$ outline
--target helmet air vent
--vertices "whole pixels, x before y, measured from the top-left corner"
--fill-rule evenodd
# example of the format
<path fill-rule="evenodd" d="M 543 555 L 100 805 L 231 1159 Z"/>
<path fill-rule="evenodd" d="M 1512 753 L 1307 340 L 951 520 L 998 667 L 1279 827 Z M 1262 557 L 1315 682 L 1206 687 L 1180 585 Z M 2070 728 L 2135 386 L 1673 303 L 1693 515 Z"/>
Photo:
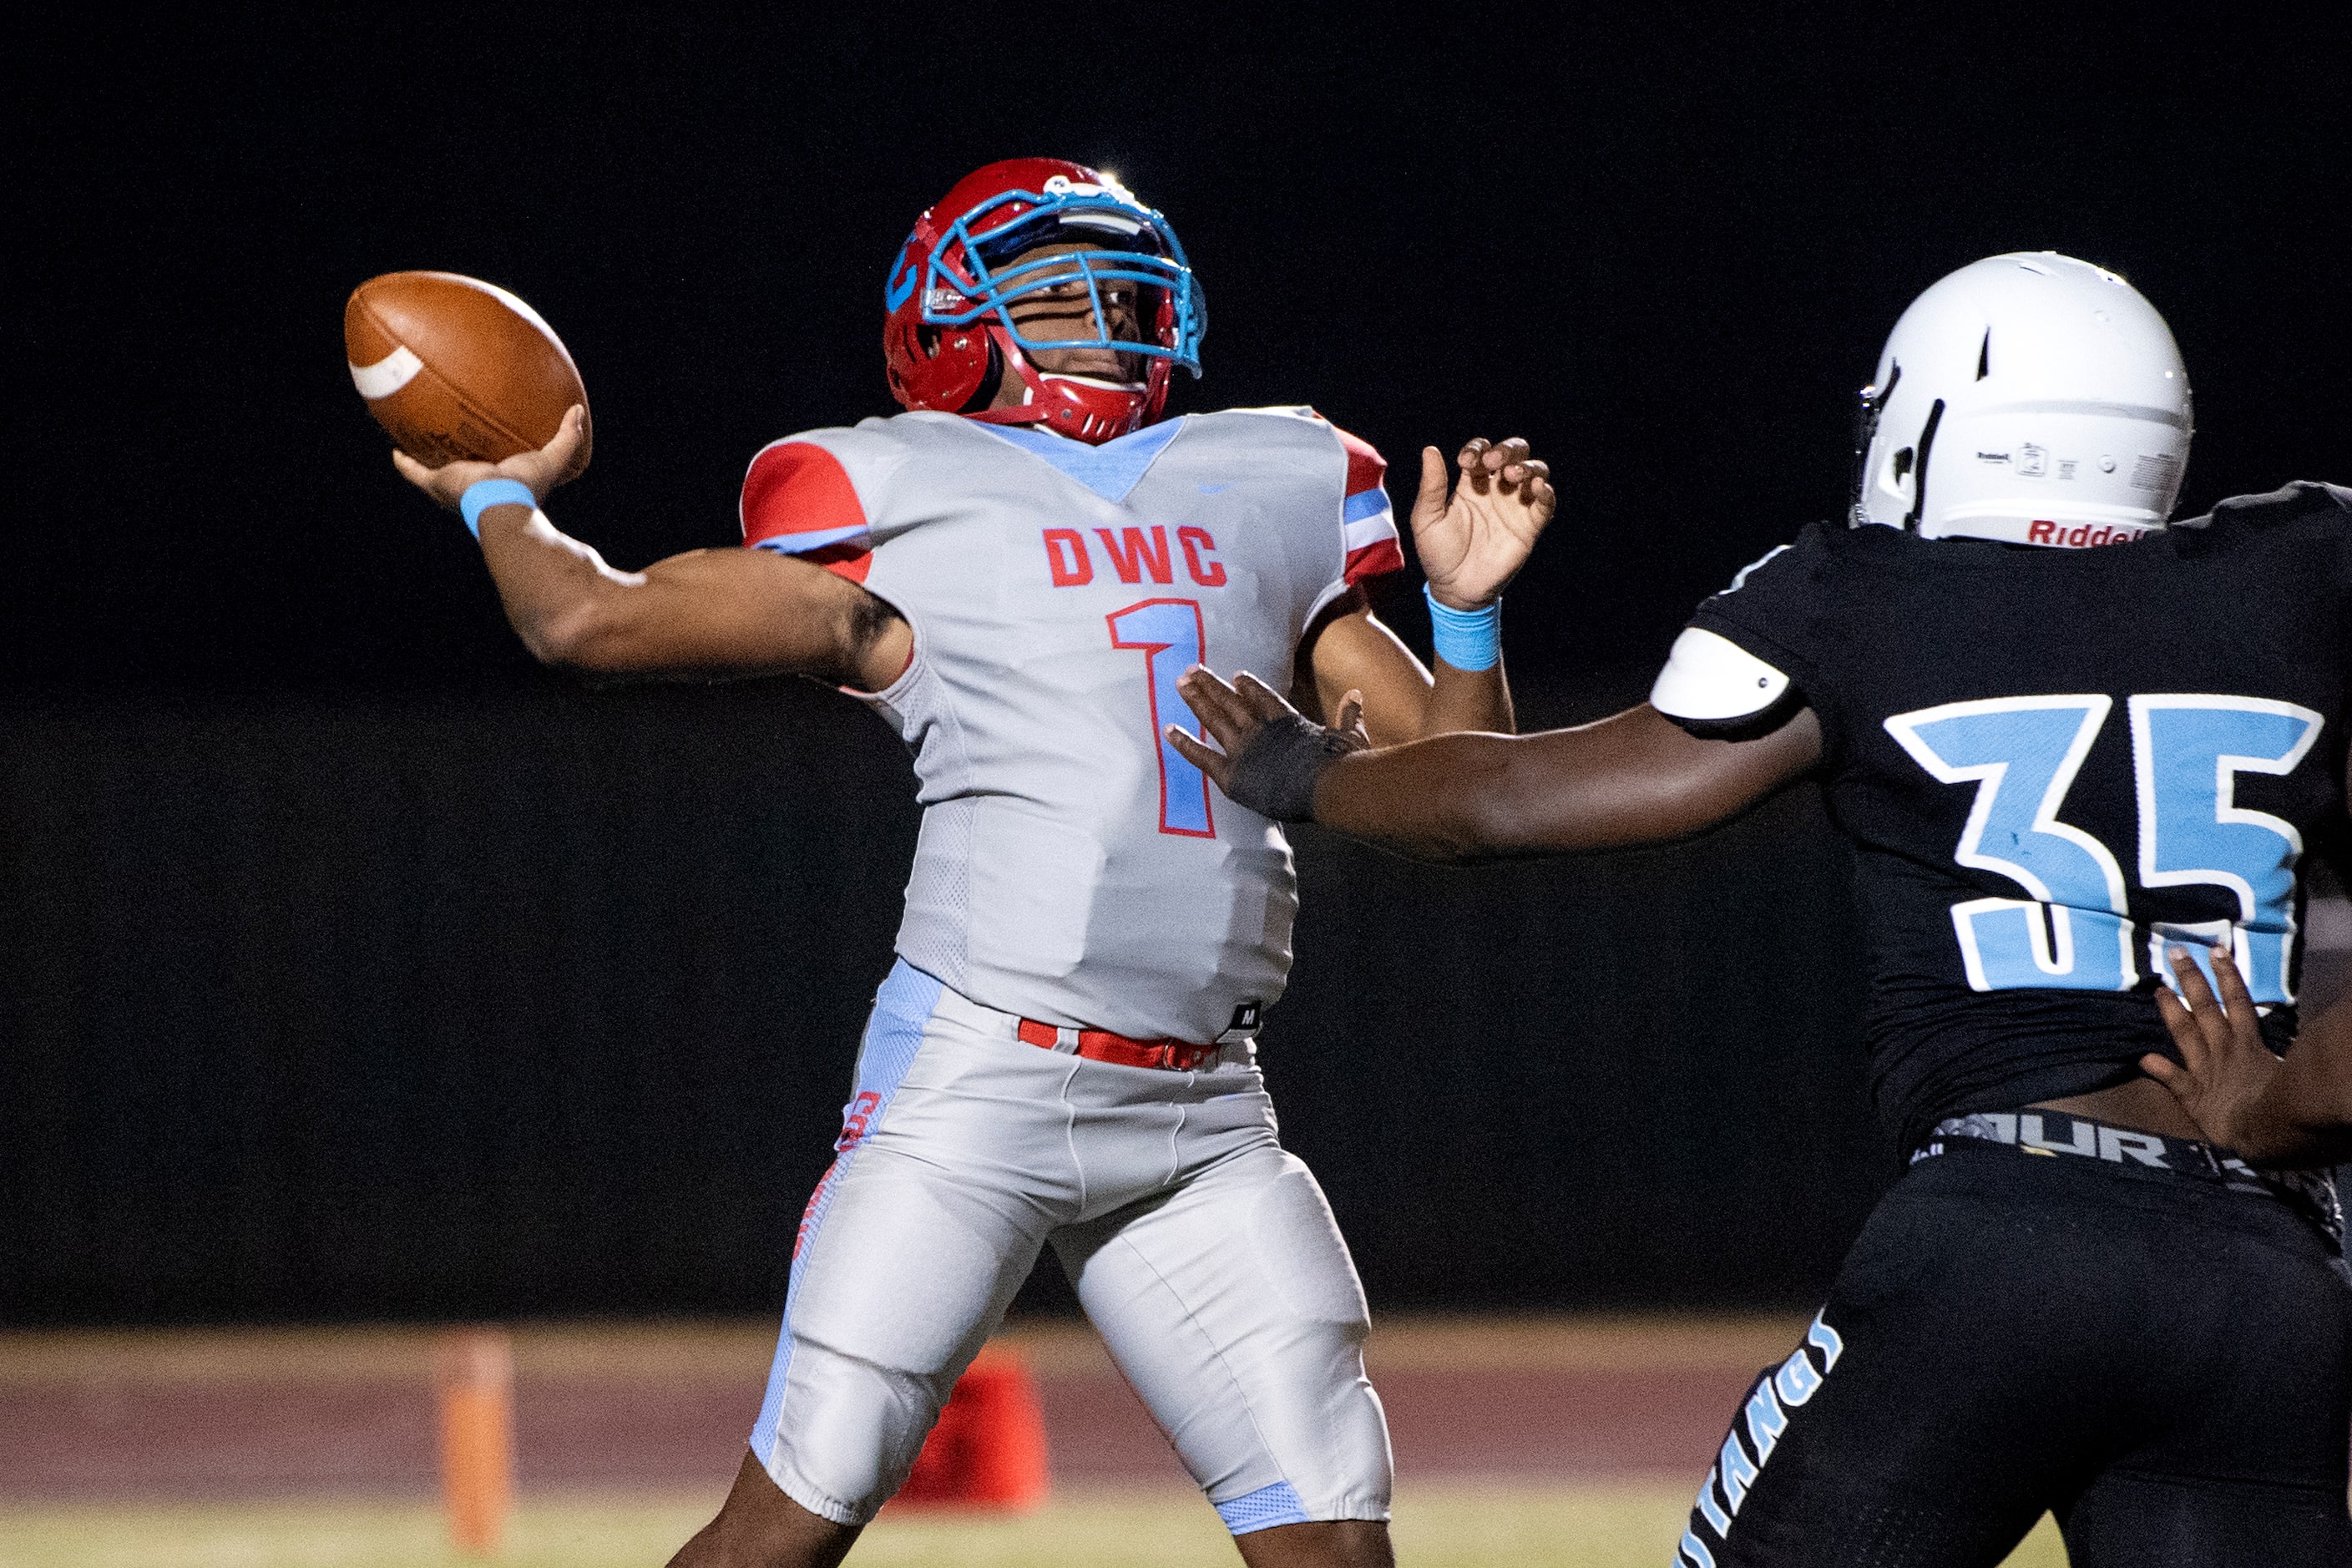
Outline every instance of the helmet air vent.
<path fill-rule="evenodd" d="M 1976 370 L 1976 380 L 1982 381 L 1989 374 L 1990 326 L 1984 333 L 1979 351 L 1979 355 Z"/>
<path fill-rule="evenodd" d="M 1912 506 L 1903 523 L 1906 530 L 1916 531 L 1924 506 L 1927 474 L 1933 442 L 1946 405 L 1944 399 L 1938 398 L 1932 405 L 1919 437 L 1916 467 Z"/>

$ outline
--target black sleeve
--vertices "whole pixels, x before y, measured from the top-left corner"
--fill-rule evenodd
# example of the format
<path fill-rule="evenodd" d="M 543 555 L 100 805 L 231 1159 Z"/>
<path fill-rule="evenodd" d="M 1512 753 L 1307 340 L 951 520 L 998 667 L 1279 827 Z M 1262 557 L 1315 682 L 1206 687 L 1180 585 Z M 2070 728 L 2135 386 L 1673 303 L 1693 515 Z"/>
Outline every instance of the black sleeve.
<path fill-rule="evenodd" d="M 1778 547 L 1739 572 L 1726 588 L 1702 602 L 1688 624 L 1717 634 L 1801 682 L 1817 662 L 1813 629 L 1826 611 L 1823 570 L 1829 553 L 1821 523 L 1809 525 L 1791 544 Z"/>
<path fill-rule="evenodd" d="M 2257 533 L 2317 535 L 2334 548 L 2327 552 L 2334 563 L 2334 583 L 2339 604 L 2352 610 L 2352 488 L 2313 481 L 2293 481 L 2275 491 L 2231 497 L 2216 503 L 2208 516 L 2173 522 L 2173 529 L 2252 531 Z"/>
<path fill-rule="evenodd" d="M 1687 625 L 1719 636 L 1790 677 L 1790 689 L 1770 709 L 1733 721 L 1710 722 L 1675 718 L 1677 723 L 1703 738 L 1746 740 L 1770 733 L 1810 705 L 1818 706 L 1822 672 L 1820 629 L 1830 617 L 1828 597 L 1830 547 L 1823 524 L 1810 524 L 1791 544 L 1780 546 L 1741 570 L 1726 588 L 1701 603 Z"/>
<path fill-rule="evenodd" d="M 2336 507 L 2338 573 L 2337 584 L 2342 593 L 2341 602 L 2352 608 L 2352 489 L 2330 484 L 2321 487 Z"/>

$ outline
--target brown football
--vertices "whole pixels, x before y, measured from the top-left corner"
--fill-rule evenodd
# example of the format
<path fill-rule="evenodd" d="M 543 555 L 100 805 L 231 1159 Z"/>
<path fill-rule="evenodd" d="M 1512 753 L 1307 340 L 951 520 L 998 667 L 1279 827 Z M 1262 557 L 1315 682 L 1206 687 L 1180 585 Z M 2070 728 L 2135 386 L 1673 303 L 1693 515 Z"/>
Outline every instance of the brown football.
<path fill-rule="evenodd" d="M 536 311 L 507 289 L 467 277 L 436 271 L 404 271 L 375 277 L 358 287 L 346 305 L 345 333 L 349 370 L 370 411 L 403 450 L 431 467 L 463 458 L 493 461 L 543 446 L 553 437 L 568 407 L 587 403 L 584 387 L 567 349 Z M 585 466 L 589 451 L 584 442 L 574 469 Z"/>

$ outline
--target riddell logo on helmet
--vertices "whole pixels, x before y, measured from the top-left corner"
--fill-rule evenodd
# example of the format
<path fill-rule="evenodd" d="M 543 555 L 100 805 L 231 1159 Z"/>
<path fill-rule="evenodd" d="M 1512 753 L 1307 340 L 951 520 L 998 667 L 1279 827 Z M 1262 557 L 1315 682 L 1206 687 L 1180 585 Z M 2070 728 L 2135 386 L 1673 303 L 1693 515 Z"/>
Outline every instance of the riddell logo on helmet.
<path fill-rule="evenodd" d="M 2030 525 L 2027 537 L 2030 543 L 2072 548 L 2084 548 L 2137 542 L 2147 530 L 2126 525 L 2103 525 L 2078 524 L 2070 529 L 2062 524 L 2045 520 L 2035 520 Z"/>

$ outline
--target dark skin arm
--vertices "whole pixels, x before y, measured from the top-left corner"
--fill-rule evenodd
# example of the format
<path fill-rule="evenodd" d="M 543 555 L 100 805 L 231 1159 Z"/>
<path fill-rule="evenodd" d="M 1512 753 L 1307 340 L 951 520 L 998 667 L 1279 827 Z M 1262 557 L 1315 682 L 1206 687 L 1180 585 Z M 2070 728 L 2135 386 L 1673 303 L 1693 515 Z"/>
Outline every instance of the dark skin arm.
<path fill-rule="evenodd" d="M 874 691 L 888 685 L 905 667 L 912 648 L 912 631 L 894 611 L 860 587 L 808 563 L 747 550 L 699 550 L 671 557 L 635 573 L 615 571 L 591 547 L 564 534 L 533 507 L 516 503 L 488 508 L 480 518 L 484 556 L 513 627 L 535 657 L 550 664 L 591 675 L 686 679 L 791 673 Z M 492 476 L 520 479 L 540 498 L 570 475 L 583 437 L 582 409 L 573 408 L 549 446 L 497 463 L 456 462 L 435 470 L 395 452 L 402 475 L 453 509 L 470 484 Z"/>
<path fill-rule="evenodd" d="M 1810 771 L 1822 758 L 1819 721 L 1808 708 L 1770 735 L 1743 742 L 1696 739 L 1645 703 L 1593 724 L 1524 736 L 1452 735 L 1339 758 L 1322 773 L 1315 793 L 1315 820 L 1344 833 L 1424 859 L 1463 861 L 1654 844 L 1690 836 L 1733 817 Z M 1222 785 L 1230 778 L 1231 762 L 1261 726 L 1287 709 L 1280 697 L 1245 673 L 1232 686 L 1198 667 L 1184 677 L 1180 688 L 1219 751 L 1174 731 L 1178 747 Z"/>
<path fill-rule="evenodd" d="M 2160 988 L 2157 1004 L 2183 1058 L 2179 1064 L 2155 1053 L 2142 1058 L 2142 1069 L 2170 1091 L 2203 1138 L 2262 1167 L 2308 1168 L 2352 1162 L 2352 997 L 2338 1002 L 2305 1025 L 2284 1058 L 2273 1054 L 2261 1037 L 2254 1005 L 2229 952 L 2217 949 L 2211 956 L 2220 995 L 2182 948 L 2168 951 L 2184 997 Z"/>
<path fill-rule="evenodd" d="M 688 552 L 633 573 L 614 571 L 586 543 L 568 537 L 535 509 L 519 504 L 488 509 L 479 519 L 483 552 L 512 626 L 535 658 L 593 677 L 694 679 L 795 673 L 862 690 L 881 690 L 904 671 L 913 650 L 912 630 L 896 610 L 863 588 L 814 564 L 765 552 L 728 549 Z M 547 447 L 493 464 L 459 461 L 434 470 L 397 452 L 394 462 L 404 477 L 453 510 L 467 488 L 482 478 L 507 477 L 525 482 L 539 501 L 586 466 L 584 410 L 574 408 Z M 1025 332 L 1043 339 L 1093 337 L 1097 321 L 1084 288 L 1047 290 L 1011 307 Z M 1130 380 L 1140 374 L 1111 348 L 1091 347 L 1038 351 L 1036 363 L 1057 374 L 1100 374 Z M 1108 336 L 1132 339 L 1138 332 L 1133 289 L 1106 289 Z M 1090 247 L 1056 245 L 1024 253 L 1021 260 Z M 998 403 L 1019 402 L 1021 389 L 1008 378 Z"/>
<path fill-rule="evenodd" d="M 1456 862 L 1649 845 L 1695 835 L 1738 815 L 1815 767 L 1822 758 L 1819 721 L 1809 707 L 1769 736 L 1737 742 L 1697 739 L 1645 703 L 1593 724 L 1520 737 L 1454 735 L 1338 758 L 1318 775 L 1314 796 L 1315 821 L 1419 858 Z M 2147 1058 L 2147 1078 L 2041 1105 L 2125 1126 L 2245 1148 L 2220 1136 L 2189 1102 L 2192 1088 L 2236 1138 L 2253 1138 L 2266 1158 L 2282 1152 L 2299 1160 L 2315 1148 L 2339 1149 L 2352 1159 L 2352 1001 L 2305 1031 L 2345 1042 L 2309 1052 L 2277 1089 L 2263 1089 L 2263 1063 L 2275 1061 L 2255 1038 L 2187 1078 L 2162 1058 Z M 1266 722 L 1286 711 L 1281 699 L 1244 672 L 1232 686 L 1197 667 L 1179 685 L 1220 752 L 1173 731 L 1174 743 L 1223 787 L 1234 757 Z M 2316 1142 L 2309 1129 L 2333 1117 L 2344 1142 Z"/>

